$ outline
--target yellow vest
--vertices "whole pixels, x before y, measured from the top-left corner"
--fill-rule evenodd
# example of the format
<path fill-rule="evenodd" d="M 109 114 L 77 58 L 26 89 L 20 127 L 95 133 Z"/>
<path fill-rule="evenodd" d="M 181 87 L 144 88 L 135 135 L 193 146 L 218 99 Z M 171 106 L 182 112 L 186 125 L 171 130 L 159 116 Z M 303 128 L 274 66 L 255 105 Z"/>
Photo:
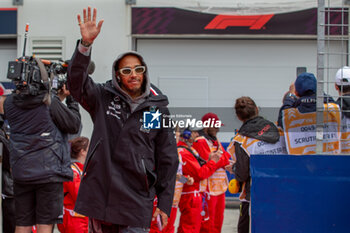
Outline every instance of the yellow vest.
<path fill-rule="evenodd" d="M 226 172 L 223 168 L 220 168 L 217 170 L 207 179 L 200 181 L 200 192 L 205 192 L 208 190 L 210 195 L 217 196 L 222 194 L 225 193 L 228 188 L 228 180 Z M 213 143 L 205 138 L 205 137 L 201 136 L 196 139 L 196 140 L 201 139 L 205 139 L 211 151 L 212 152 L 216 151 L 220 151 L 223 152 L 221 145 L 222 144 L 218 141 L 219 148 L 213 145 Z"/>
<path fill-rule="evenodd" d="M 300 113 L 297 108 L 284 109 L 282 115 L 282 121 L 284 130 L 287 149 L 289 154 L 299 155 L 314 154 L 316 153 L 316 112 L 304 113 Z M 323 135 L 323 152 L 334 154 L 340 153 L 340 128 L 341 118 L 339 106 L 333 103 L 324 104 L 324 119 L 325 125 Z"/>
<path fill-rule="evenodd" d="M 246 152 L 249 158 L 251 154 L 268 154 L 272 155 L 281 154 L 285 154 L 287 153 L 286 148 L 284 141 L 284 137 L 283 132 L 280 128 L 279 130 L 280 138 L 278 142 L 274 143 L 269 143 L 256 139 L 248 137 L 238 134 L 233 138 L 228 147 L 227 150 L 231 155 L 234 161 L 236 161 L 235 149 L 234 144 L 236 142 L 240 144 L 242 149 Z M 242 190 L 241 194 L 240 194 L 239 198 L 242 202 L 247 200 L 245 199 L 246 195 L 245 183 L 243 183 Z"/>
<path fill-rule="evenodd" d="M 342 117 L 341 126 L 341 153 L 346 154 L 350 154 L 350 119 L 344 116 Z"/>

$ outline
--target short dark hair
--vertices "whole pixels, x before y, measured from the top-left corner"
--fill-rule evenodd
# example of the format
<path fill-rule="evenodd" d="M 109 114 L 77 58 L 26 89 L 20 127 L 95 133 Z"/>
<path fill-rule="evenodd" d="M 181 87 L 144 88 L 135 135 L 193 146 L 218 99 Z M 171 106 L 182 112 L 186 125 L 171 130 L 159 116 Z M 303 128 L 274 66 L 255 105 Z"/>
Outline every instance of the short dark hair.
<path fill-rule="evenodd" d="M 76 137 L 70 141 L 71 145 L 71 158 L 76 159 L 77 159 L 81 150 L 87 150 L 89 143 L 89 139 L 85 137 Z"/>
<path fill-rule="evenodd" d="M 240 120 L 245 121 L 257 115 L 258 114 L 257 109 L 257 107 L 255 103 L 250 97 L 244 96 L 237 99 L 234 107 L 236 112 L 236 114 Z"/>
<path fill-rule="evenodd" d="M 337 87 L 338 87 L 340 92 L 345 93 L 346 93 L 350 92 L 350 85 L 337 85 Z"/>

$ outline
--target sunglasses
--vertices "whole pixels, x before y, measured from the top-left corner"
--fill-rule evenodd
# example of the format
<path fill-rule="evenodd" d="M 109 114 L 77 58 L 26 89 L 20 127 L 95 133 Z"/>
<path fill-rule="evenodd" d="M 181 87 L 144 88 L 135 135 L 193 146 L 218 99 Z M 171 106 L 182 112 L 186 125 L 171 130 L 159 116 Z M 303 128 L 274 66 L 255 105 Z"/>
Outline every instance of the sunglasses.
<path fill-rule="evenodd" d="M 130 75 L 132 72 L 133 71 L 137 74 L 142 74 L 146 71 L 146 67 L 144 66 L 137 66 L 134 68 L 127 68 L 129 67 L 119 69 L 119 72 L 123 75 Z"/>

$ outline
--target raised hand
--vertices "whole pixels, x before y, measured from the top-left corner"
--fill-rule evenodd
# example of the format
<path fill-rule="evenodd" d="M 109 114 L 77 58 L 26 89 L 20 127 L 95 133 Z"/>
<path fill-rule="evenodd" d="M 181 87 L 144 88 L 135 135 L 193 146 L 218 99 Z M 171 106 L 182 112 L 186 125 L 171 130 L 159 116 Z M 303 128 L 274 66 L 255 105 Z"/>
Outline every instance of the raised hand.
<path fill-rule="evenodd" d="M 77 15 L 78 23 L 80 28 L 80 32 L 82 37 L 82 41 L 87 45 L 91 45 L 96 38 L 99 34 L 104 20 L 100 20 L 96 26 L 96 19 L 97 11 L 95 7 L 93 10 L 93 15 L 91 18 L 91 7 L 88 7 L 88 9 L 83 8 L 83 22 L 82 22 L 80 14 Z"/>

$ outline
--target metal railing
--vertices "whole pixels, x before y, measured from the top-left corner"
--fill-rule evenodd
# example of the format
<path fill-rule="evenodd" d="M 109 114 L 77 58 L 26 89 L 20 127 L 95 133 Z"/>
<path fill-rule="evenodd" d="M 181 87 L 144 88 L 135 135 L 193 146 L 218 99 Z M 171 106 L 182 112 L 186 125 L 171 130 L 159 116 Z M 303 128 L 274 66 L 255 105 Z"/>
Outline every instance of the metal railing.
<path fill-rule="evenodd" d="M 345 97 L 335 91 L 335 75 L 338 69 L 349 64 L 349 15 L 349 6 L 344 3 L 342 6 L 332 7 L 331 4 L 331 0 L 318 0 L 318 12 L 317 35 L 317 81 L 316 128 L 316 154 L 327 154 L 327 147 L 324 151 L 324 133 L 328 114 L 325 114 L 325 109 L 324 104 L 325 98 L 325 94 L 328 94 L 335 100 L 339 99 L 341 107 Z M 332 99 L 326 98 L 327 104 Z M 339 17 L 335 20 L 333 17 Z"/>

